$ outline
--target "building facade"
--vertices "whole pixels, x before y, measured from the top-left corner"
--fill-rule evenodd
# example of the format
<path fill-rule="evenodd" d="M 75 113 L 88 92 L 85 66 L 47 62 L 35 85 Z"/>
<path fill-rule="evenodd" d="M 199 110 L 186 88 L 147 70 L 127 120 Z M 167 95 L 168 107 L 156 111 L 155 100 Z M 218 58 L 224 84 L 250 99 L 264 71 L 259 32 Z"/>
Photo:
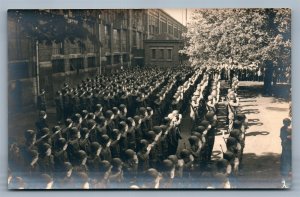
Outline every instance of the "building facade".
<path fill-rule="evenodd" d="M 154 37 L 161 34 L 169 34 L 177 40 L 181 40 L 182 33 L 186 30 L 184 26 L 162 10 L 158 9 L 106 9 L 101 10 L 39 10 L 38 13 L 45 13 L 52 16 L 63 16 L 67 23 L 73 24 L 79 26 L 99 41 L 100 45 L 95 44 L 95 40 L 87 38 L 83 40 L 78 39 L 75 37 L 73 42 L 66 40 L 58 42 L 51 41 L 43 42 L 38 42 L 32 37 L 23 35 L 24 28 L 19 22 L 20 21 L 11 15 L 17 10 L 8 10 L 8 73 L 9 85 L 8 89 L 11 108 L 30 105 L 34 104 L 35 99 L 41 88 L 46 90 L 48 98 L 53 98 L 54 93 L 59 89 L 64 82 L 75 85 L 82 79 L 107 72 L 111 72 L 122 66 L 127 66 L 144 65 L 149 53 L 144 51 L 147 40 L 153 40 Z M 78 22 L 79 17 L 84 19 L 82 23 Z"/>

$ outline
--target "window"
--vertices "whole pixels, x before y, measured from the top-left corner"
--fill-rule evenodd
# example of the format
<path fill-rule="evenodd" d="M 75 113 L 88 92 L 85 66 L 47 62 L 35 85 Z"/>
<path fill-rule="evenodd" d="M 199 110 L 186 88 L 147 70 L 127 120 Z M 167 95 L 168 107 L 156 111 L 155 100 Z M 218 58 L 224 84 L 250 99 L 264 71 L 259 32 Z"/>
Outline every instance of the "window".
<path fill-rule="evenodd" d="M 168 60 L 172 60 L 172 49 L 167 49 L 167 58 Z"/>
<path fill-rule="evenodd" d="M 120 55 L 114 55 L 113 58 L 114 58 L 114 62 L 112 63 L 116 64 L 119 64 L 120 62 Z"/>
<path fill-rule="evenodd" d="M 77 69 L 77 73 L 80 69 L 84 69 L 83 58 L 74 58 L 70 59 L 70 70 L 72 71 L 76 71 Z"/>
<path fill-rule="evenodd" d="M 113 32 L 113 43 L 114 45 L 113 46 L 114 50 L 119 51 L 120 49 L 120 31 L 116 29 L 114 29 Z"/>
<path fill-rule="evenodd" d="M 160 54 L 159 59 L 164 59 L 164 49 L 160 49 L 160 51 L 159 56 Z"/>
<path fill-rule="evenodd" d="M 65 72 L 64 61 L 64 59 L 55 59 L 57 60 L 52 60 L 52 69 L 53 73 L 56 73 Z"/>
<path fill-rule="evenodd" d="M 95 57 L 88 57 L 87 61 L 88 63 L 88 67 L 96 67 L 96 61 Z"/>
<path fill-rule="evenodd" d="M 151 55 L 152 59 L 156 59 L 156 49 L 151 49 Z"/>

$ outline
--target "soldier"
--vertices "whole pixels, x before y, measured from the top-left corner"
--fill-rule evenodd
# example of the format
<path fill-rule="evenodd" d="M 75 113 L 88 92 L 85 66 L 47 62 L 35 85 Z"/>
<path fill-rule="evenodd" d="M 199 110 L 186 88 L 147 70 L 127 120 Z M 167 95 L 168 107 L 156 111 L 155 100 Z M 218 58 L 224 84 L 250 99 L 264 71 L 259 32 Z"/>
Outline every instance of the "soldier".
<path fill-rule="evenodd" d="M 159 173 L 156 169 L 152 168 L 151 168 L 147 170 L 145 176 L 144 183 L 142 187 L 143 188 L 159 189 L 160 187 L 160 182 L 163 177 L 162 177 L 161 173 Z"/>
<path fill-rule="evenodd" d="M 100 143 L 102 148 L 100 154 L 101 161 L 102 160 L 106 160 L 110 162 L 112 160 L 112 156 L 111 152 L 110 147 L 111 142 L 108 136 L 107 135 L 103 135 L 101 138 L 101 139 Z"/>
<path fill-rule="evenodd" d="M 63 107 L 64 119 L 66 119 L 71 116 L 70 111 L 71 111 L 70 106 L 71 100 L 70 102 L 69 92 L 67 88 L 65 90 L 64 88 L 63 97 Z"/>
<path fill-rule="evenodd" d="M 90 132 L 88 128 L 82 128 L 80 131 L 80 136 L 81 136 L 79 140 L 79 145 L 81 150 L 83 150 L 87 153 L 91 152 L 90 151 L 90 145 L 91 141 L 89 140 Z"/>
<path fill-rule="evenodd" d="M 231 172 L 231 166 L 229 162 L 225 159 L 219 159 L 216 164 L 216 169 L 217 169 L 214 175 L 215 183 L 214 182 L 214 187 L 217 188 L 230 189 L 231 187 L 229 179 L 228 175 L 229 176 Z"/>
<path fill-rule="evenodd" d="M 160 188 L 165 188 L 163 189 L 169 188 L 173 188 L 173 181 L 175 177 L 175 167 L 174 163 L 170 160 L 168 159 L 164 159 L 162 163 L 162 178 L 163 176 L 160 186 L 161 184 Z"/>
<path fill-rule="evenodd" d="M 140 142 L 140 149 L 137 154 L 139 163 L 138 164 L 138 170 L 140 174 L 143 172 L 144 172 L 149 169 L 149 154 L 151 150 L 151 146 L 149 146 L 149 144 L 147 140 L 143 139 Z"/>
<path fill-rule="evenodd" d="M 100 142 L 101 136 L 105 134 L 107 134 L 107 130 L 106 128 L 107 124 L 106 120 L 104 116 L 96 116 L 95 120 L 96 122 L 96 126 L 95 128 L 96 132 L 97 142 Z"/>
<path fill-rule="evenodd" d="M 186 149 L 182 149 L 184 150 L 181 150 L 180 155 L 179 165 L 183 167 L 183 173 L 182 175 L 183 181 L 188 181 L 190 179 L 192 171 L 194 170 L 194 158 L 190 152 L 190 151 Z"/>
<path fill-rule="evenodd" d="M 112 167 L 111 172 L 109 178 L 110 184 L 110 188 L 123 188 L 122 185 L 124 179 L 123 174 L 123 163 L 121 159 L 119 158 L 113 158 L 111 162 Z"/>
<path fill-rule="evenodd" d="M 24 132 L 25 142 L 25 143 L 21 145 L 20 144 L 19 150 L 20 148 L 20 152 L 22 159 L 22 160 L 18 161 L 21 162 L 20 166 L 24 165 L 23 163 L 24 162 L 28 162 L 29 161 L 31 157 L 30 154 L 31 150 L 36 150 L 37 148 L 35 147 L 36 139 L 36 134 L 34 130 L 27 130 Z M 23 162 L 22 161 L 23 159 Z"/>
<path fill-rule="evenodd" d="M 211 112 L 216 113 L 216 103 L 215 103 L 212 95 L 209 95 L 208 98 L 208 100 L 206 104 L 206 108 L 208 112 Z"/>
<path fill-rule="evenodd" d="M 53 185 L 54 181 L 52 177 L 48 174 L 47 173 L 43 173 L 39 178 L 39 180 L 37 182 L 39 186 L 39 189 L 53 189 Z"/>
<path fill-rule="evenodd" d="M 66 151 L 68 146 L 67 141 L 63 138 L 59 138 L 57 141 L 57 145 L 55 150 L 53 151 L 54 161 L 54 168 L 56 173 L 59 173 L 63 171 L 63 169 L 64 163 L 69 161 L 67 152 Z"/>
<path fill-rule="evenodd" d="M 61 124 L 61 122 L 63 119 L 63 99 L 61 91 L 57 91 L 56 94 L 55 98 L 56 110 L 56 116 L 58 124 Z"/>
<path fill-rule="evenodd" d="M 194 163 L 195 169 L 199 169 L 200 167 L 201 158 L 201 154 L 202 144 L 200 140 L 197 136 L 190 136 L 188 139 L 188 140 L 190 144 L 190 150 L 188 150 L 192 153 L 191 154 L 194 158 Z"/>
<path fill-rule="evenodd" d="M 75 181 L 74 180 L 75 184 L 74 188 L 77 189 L 90 189 L 90 187 L 89 178 L 86 172 L 80 172 L 76 173 L 74 177 Z"/>
<path fill-rule="evenodd" d="M 57 147 L 56 142 L 57 144 L 58 139 L 62 138 L 63 137 L 62 134 L 60 126 L 55 126 L 52 128 L 51 143 L 52 141 L 51 147 L 52 145 L 53 149 L 56 149 Z"/>
<path fill-rule="evenodd" d="M 136 126 L 135 123 L 134 119 L 130 117 L 128 117 L 126 121 L 128 126 L 127 137 L 127 145 L 129 149 L 136 150 L 136 143 L 135 126 Z"/>
<path fill-rule="evenodd" d="M 147 112 L 146 120 L 147 128 L 150 130 L 154 129 L 153 128 L 153 120 L 152 122 L 153 113 L 154 113 L 152 108 L 150 107 L 148 107 L 146 108 Z"/>
<path fill-rule="evenodd" d="M 73 167 L 71 163 L 69 162 L 64 162 L 63 165 L 61 173 L 58 173 L 56 179 L 56 183 L 55 188 L 62 189 L 69 189 L 74 188 L 74 180 L 72 175 L 73 169 Z"/>
<path fill-rule="evenodd" d="M 182 139 L 179 129 L 176 128 L 178 127 L 171 127 L 170 131 L 168 133 L 168 151 L 169 155 L 173 155 L 176 154 L 180 138 L 181 139 Z"/>
<path fill-rule="evenodd" d="M 36 142 L 36 146 L 39 146 L 41 144 L 46 143 L 50 145 L 51 143 L 52 145 L 50 130 L 47 128 L 43 128 L 40 132 L 39 134 L 40 136 L 38 140 Z"/>
<path fill-rule="evenodd" d="M 63 128 L 61 133 L 63 138 L 66 138 L 64 139 L 69 140 L 70 136 L 68 135 L 70 135 L 70 131 L 72 127 L 73 123 L 73 122 L 72 120 L 68 118 L 67 120 L 66 118 L 65 124 L 65 128 Z"/>
<path fill-rule="evenodd" d="M 146 136 L 147 136 L 147 138 L 149 145 L 148 145 L 151 149 L 149 153 L 149 160 L 150 168 L 155 168 L 157 167 L 157 163 L 159 159 L 158 151 L 158 147 L 156 146 L 158 146 L 155 140 L 156 139 L 156 135 L 154 131 L 149 131 Z"/>
<path fill-rule="evenodd" d="M 119 106 L 120 112 L 119 116 L 121 121 L 125 121 L 127 117 L 127 109 L 125 105 L 126 104 L 122 104 Z"/>
<path fill-rule="evenodd" d="M 91 145 L 91 151 L 90 155 L 89 155 L 87 160 L 87 164 L 92 181 L 93 179 L 92 183 L 96 184 L 95 183 L 98 175 L 98 169 L 99 171 L 101 161 L 100 156 L 101 150 L 102 148 L 98 142 L 93 142 Z"/>
<path fill-rule="evenodd" d="M 36 186 L 35 181 L 39 174 L 39 167 L 38 162 L 37 162 L 39 158 L 38 153 L 38 151 L 34 150 L 29 150 L 27 160 L 24 161 L 24 171 L 23 169 L 24 174 L 22 176 L 27 184 L 27 187 L 30 188 L 35 188 Z"/>
<path fill-rule="evenodd" d="M 94 113 L 96 117 L 104 116 L 103 115 L 102 108 L 103 110 L 103 108 L 101 104 L 97 104 L 95 108 L 95 109 Z"/>
<path fill-rule="evenodd" d="M 94 188 L 98 189 L 102 188 L 100 189 L 108 188 L 109 180 L 109 175 L 110 177 L 112 167 L 109 161 L 104 160 L 100 162 L 99 171 L 99 175 L 97 181 L 97 182 L 94 186 Z"/>
<path fill-rule="evenodd" d="M 232 167 L 233 171 L 233 173 L 235 176 L 238 175 L 239 167 L 240 160 L 239 162 L 241 148 L 240 145 L 237 140 L 233 137 L 228 137 L 226 141 L 226 143 L 227 151 L 225 152 L 223 157 L 229 161 Z"/>
<path fill-rule="evenodd" d="M 83 120 L 81 115 L 78 113 L 76 113 L 72 118 L 72 119 L 73 122 L 72 127 L 76 127 L 79 131 L 81 129 L 81 125 L 82 121 Z"/>
<path fill-rule="evenodd" d="M 138 152 L 140 149 L 139 144 L 140 146 L 140 140 L 144 139 L 143 138 L 143 134 L 141 128 L 141 124 L 142 120 L 141 120 L 140 116 L 136 115 L 135 117 L 134 115 L 135 127 L 135 135 L 137 148 Z"/>
<path fill-rule="evenodd" d="M 54 170 L 54 158 L 52 154 L 52 150 L 50 145 L 46 143 L 42 144 L 40 144 L 38 148 L 39 154 L 39 158 L 38 163 L 40 171 L 40 172 L 45 173 L 47 173 L 52 174 Z"/>
<path fill-rule="evenodd" d="M 72 127 L 70 131 L 69 140 L 67 150 L 69 160 L 73 165 L 77 160 L 77 154 L 80 149 L 80 147 L 79 140 L 81 136 L 80 133 L 76 127 Z"/>
<path fill-rule="evenodd" d="M 87 155 L 85 151 L 81 150 L 79 150 L 76 155 L 77 157 L 76 161 L 74 162 L 74 166 L 73 170 L 78 174 L 79 173 L 88 173 L 88 168 L 86 164 L 87 160 Z"/>
<path fill-rule="evenodd" d="M 228 129 L 229 133 L 231 131 L 233 126 L 233 122 L 237 114 L 237 109 L 239 106 L 239 101 L 234 94 L 235 93 L 230 93 L 229 97 L 228 108 L 228 114 L 229 124 Z"/>
<path fill-rule="evenodd" d="M 91 119 L 89 120 L 88 120 L 87 124 L 87 128 L 89 132 L 89 135 L 88 140 L 91 142 L 97 142 L 97 134 L 98 130 L 96 129 L 96 125 L 97 126 L 95 121 Z"/>
<path fill-rule="evenodd" d="M 81 125 L 81 127 L 87 127 L 85 128 L 89 127 L 87 125 L 88 117 L 87 119 L 88 115 L 88 111 L 86 110 L 82 110 L 81 114 L 80 114 L 82 118 Z"/>
<path fill-rule="evenodd" d="M 210 128 L 209 128 L 206 136 L 207 140 L 207 149 L 208 147 L 207 154 L 207 158 L 209 162 L 211 159 L 212 151 L 214 146 L 215 136 L 217 132 L 217 120 L 215 114 L 212 112 L 208 112 L 205 117 L 205 119 L 209 122 Z"/>
<path fill-rule="evenodd" d="M 113 129 L 117 128 L 115 126 L 114 120 L 113 122 L 114 116 L 114 115 L 112 111 L 111 110 L 107 110 L 109 111 L 106 111 L 105 116 L 107 124 L 106 128 L 107 132 L 107 134 L 110 138 L 113 130 Z"/>
<path fill-rule="evenodd" d="M 285 118 L 284 120 L 283 118 L 283 125 L 280 130 L 280 136 L 281 140 L 282 152 L 280 162 L 280 170 L 282 178 L 282 188 L 287 188 L 289 187 L 288 180 L 291 170 L 291 146 L 292 138 L 291 133 L 292 131 L 290 127 L 291 123 L 291 121 L 289 118 Z"/>
<path fill-rule="evenodd" d="M 122 135 L 118 129 L 113 129 L 111 136 L 111 142 L 110 147 L 112 158 L 116 158 L 117 157 L 119 158 L 121 154 L 120 142 L 121 136 Z"/>
<path fill-rule="evenodd" d="M 124 173 L 124 178 L 126 182 L 131 184 L 135 182 L 136 182 L 138 166 L 138 158 L 136 152 L 131 149 L 127 149 L 124 153 L 125 157 L 123 165 Z"/>
<path fill-rule="evenodd" d="M 37 98 L 37 107 L 39 111 L 46 111 L 46 103 L 45 90 L 43 89 L 41 89 L 40 93 Z"/>
<path fill-rule="evenodd" d="M 39 139 L 40 135 L 40 133 L 39 135 L 40 131 L 44 128 L 48 128 L 49 127 L 47 123 L 47 115 L 45 111 L 40 111 L 39 114 L 39 118 L 36 122 L 35 124 L 37 129 L 37 136 Z"/>
<path fill-rule="evenodd" d="M 17 143 L 12 143 L 9 148 L 8 157 L 9 166 L 13 173 L 17 175 L 18 174 L 21 172 L 22 163 L 20 163 L 22 160 L 22 158 L 19 147 L 18 147 Z"/>

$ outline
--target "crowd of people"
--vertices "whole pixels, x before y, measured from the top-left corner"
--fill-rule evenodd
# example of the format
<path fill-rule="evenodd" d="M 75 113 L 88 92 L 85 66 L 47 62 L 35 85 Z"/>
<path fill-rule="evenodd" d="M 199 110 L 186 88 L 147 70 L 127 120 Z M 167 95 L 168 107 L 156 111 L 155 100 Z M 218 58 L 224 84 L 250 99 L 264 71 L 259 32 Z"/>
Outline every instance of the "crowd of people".
<path fill-rule="evenodd" d="M 10 189 L 82 189 L 137 188 L 230 188 L 234 187 L 233 181 L 242 166 L 242 159 L 245 142 L 245 134 L 247 127 L 247 119 L 245 115 L 239 112 L 238 87 L 238 77 L 234 76 L 228 80 L 230 88 L 226 97 L 228 116 L 228 136 L 225 140 L 226 148 L 221 159 L 212 161 L 212 151 L 214 146 L 215 136 L 218 132 L 218 103 L 225 100 L 220 97 L 221 88 L 220 81 L 222 72 L 217 69 L 184 66 L 172 68 L 161 68 L 129 69 L 107 76 L 98 76 L 84 80 L 76 86 L 72 87 L 66 82 L 58 92 L 55 97 L 57 124 L 50 128 L 47 118 L 47 110 L 45 101 L 42 94 L 39 101 L 39 119 L 35 122 L 36 128 L 24 131 L 24 143 L 11 143 L 9 149 L 9 174 L 8 181 Z M 193 124 L 188 139 L 189 144 L 179 148 L 179 142 L 182 138 L 182 120 L 187 113 L 192 120 Z"/>

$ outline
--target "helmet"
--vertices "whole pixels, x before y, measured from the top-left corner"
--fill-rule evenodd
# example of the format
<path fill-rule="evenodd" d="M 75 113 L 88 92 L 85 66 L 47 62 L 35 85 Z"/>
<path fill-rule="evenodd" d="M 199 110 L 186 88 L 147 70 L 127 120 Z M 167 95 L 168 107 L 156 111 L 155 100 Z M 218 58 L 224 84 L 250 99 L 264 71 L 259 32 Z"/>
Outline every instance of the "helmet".
<path fill-rule="evenodd" d="M 183 159 L 189 157 L 190 153 L 187 149 L 183 149 L 180 153 L 180 157 Z"/>
<path fill-rule="evenodd" d="M 131 149 L 127 149 L 125 152 L 125 155 L 127 159 L 132 159 L 134 157 L 135 153 L 136 152 Z"/>
<path fill-rule="evenodd" d="M 163 170 L 165 171 L 169 171 L 173 169 L 174 165 L 174 164 L 171 160 L 167 159 L 163 160 Z"/>
<path fill-rule="evenodd" d="M 193 145 L 197 143 L 198 143 L 199 138 L 196 136 L 190 136 L 188 139 L 190 144 Z"/>
<path fill-rule="evenodd" d="M 91 145 L 91 151 L 92 153 L 96 153 L 100 147 L 100 144 L 97 142 L 93 142 Z"/>
<path fill-rule="evenodd" d="M 121 159 L 119 158 L 113 158 L 111 162 L 112 166 L 117 168 L 121 166 L 122 166 L 123 163 Z"/>

